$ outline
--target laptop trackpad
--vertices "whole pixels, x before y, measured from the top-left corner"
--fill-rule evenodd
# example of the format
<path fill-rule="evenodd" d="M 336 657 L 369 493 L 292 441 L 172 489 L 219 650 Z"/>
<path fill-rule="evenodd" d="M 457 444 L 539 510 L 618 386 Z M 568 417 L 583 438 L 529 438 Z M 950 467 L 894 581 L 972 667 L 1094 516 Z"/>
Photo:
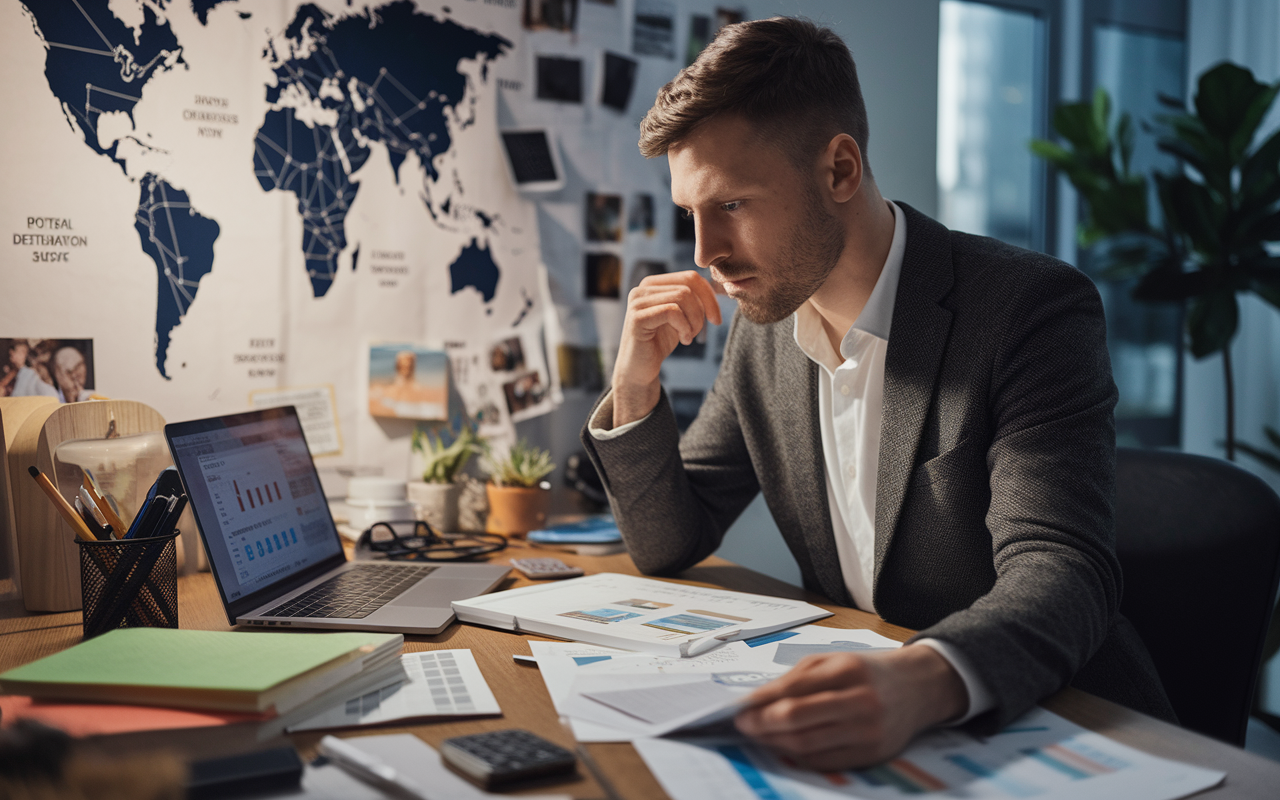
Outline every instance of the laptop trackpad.
<path fill-rule="evenodd" d="M 486 583 L 479 580 L 430 577 L 424 580 L 394 600 L 391 605 L 398 607 L 421 607 L 448 608 L 452 600 L 463 600 L 483 593 Z"/>

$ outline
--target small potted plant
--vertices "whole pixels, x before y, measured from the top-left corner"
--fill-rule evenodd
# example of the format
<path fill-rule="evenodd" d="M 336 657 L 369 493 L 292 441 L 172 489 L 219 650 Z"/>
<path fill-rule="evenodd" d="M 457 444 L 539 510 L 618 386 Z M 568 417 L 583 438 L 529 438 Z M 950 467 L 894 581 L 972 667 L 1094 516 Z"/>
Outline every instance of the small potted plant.
<path fill-rule="evenodd" d="M 490 509 L 487 524 L 487 531 L 510 536 L 519 536 L 545 525 L 550 503 L 550 484 L 543 479 L 556 468 L 549 451 L 538 448 L 521 439 L 500 458 L 486 457 L 489 480 L 486 489 Z"/>
<path fill-rule="evenodd" d="M 482 450 L 482 441 L 472 426 L 464 423 L 451 437 L 452 441 L 447 443 L 444 432 L 437 436 L 418 428 L 413 431 L 411 447 L 423 458 L 424 466 L 421 481 L 408 482 L 408 499 L 417 506 L 420 516 L 441 531 L 452 532 L 458 529 L 459 503 L 462 487 L 457 478 L 472 456 Z"/>

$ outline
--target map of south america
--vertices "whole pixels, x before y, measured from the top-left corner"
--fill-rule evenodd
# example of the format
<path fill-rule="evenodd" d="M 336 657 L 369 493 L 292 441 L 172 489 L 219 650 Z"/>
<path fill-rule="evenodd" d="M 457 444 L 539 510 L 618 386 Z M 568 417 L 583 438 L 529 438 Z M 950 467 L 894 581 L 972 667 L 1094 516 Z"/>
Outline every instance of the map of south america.
<path fill-rule="evenodd" d="M 415 153 L 427 178 L 438 178 L 432 159 L 448 150 L 451 140 L 446 111 L 455 111 L 467 94 L 467 76 L 457 70 L 461 59 L 483 59 L 482 77 L 488 74 L 487 63 L 513 46 L 509 40 L 416 12 L 409 0 L 402 0 L 338 20 L 314 5 L 302 6 L 284 33 L 286 52 L 279 52 L 274 44 L 267 49 L 278 83 L 268 89 L 267 100 L 272 105 L 258 133 L 254 157 L 255 174 L 264 191 L 285 190 L 296 195 L 303 226 L 302 247 L 314 296 L 325 296 L 336 277 L 338 256 L 347 246 L 345 221 L 359 187 L 350 177 L 368 160 L 370 141 L 385 144 L 397 182 L 401 181 L 400 168 L 409 153 Z M 487 300 L 493 297 L 499 271 L 486 248 L 463 250 L 469 264 L 480 254 L 489 262 L 483 269 L 468 266 L 452 273 L 482 275 L 480 284 L 472 284 Z M 454 293 L 465 286 L 453 281 Z"/>
<path fill-rule="evenodd" d="M 67 119 L 93 151 L 112 159 L 124 171 L 126 162 L 117 155 L 119 140 L 103 143 L 97 132 L 103 114 L 125 113 L 131 120 L 144 86 L 157 72 L 183 65 L 182 50 L 167 22 L 160 22 L 150 6 L 142 6 L 143 20 L 136 30 L 127 26 L 109 10 L 107 0 L 78 0 L 62 3 L 29 1 L 25 5 L 46 48 L 45 76 Z M 160 374 L 169 379 L 164 365 L 170 336 L 194 300 L 200 279 L 213 268 L 213 242 L 219 234 L 218 224 L 197 214 L 187 195 L 150 172 L 143 178 L 137 215 L 143 250 L 153 259 L 158 275 L 155 361 Z M 141 147 L 150 147 L 134 138 Z"/>

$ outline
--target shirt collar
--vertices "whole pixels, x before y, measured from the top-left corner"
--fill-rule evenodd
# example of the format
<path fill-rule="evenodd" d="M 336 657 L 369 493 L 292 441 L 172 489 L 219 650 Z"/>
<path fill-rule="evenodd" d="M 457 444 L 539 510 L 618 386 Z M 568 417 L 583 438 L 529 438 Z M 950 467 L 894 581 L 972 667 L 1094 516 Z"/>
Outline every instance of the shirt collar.
<path fill-rule="evenodd" d="M 834 353 L 823 330 L 822 319 L 810 301 L 803 303 L 795 313 L 794 337 L 797 344 L 809 358 L 833 371 L 854 349 L 855 330 L 871 335 L 888 342 L 895 301 L 905 252 L 906 224 L 904 213 L 894 202 L 887 201 L 894 214 L 894 231 L 890 249 L 870 297 L 841 344 L 841 356 Z"/>

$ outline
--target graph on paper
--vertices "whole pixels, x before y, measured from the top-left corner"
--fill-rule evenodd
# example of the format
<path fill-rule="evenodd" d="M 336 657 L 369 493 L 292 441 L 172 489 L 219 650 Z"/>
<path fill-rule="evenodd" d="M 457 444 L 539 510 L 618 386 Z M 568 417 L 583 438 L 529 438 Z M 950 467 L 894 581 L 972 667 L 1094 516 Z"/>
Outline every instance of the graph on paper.
<path fill-rule="evenodd" d="M 834 772 L 808 771 L 746 740 L 704 740 L 640 739 L 633 743 L 673 800 L 812 800 L 855 797 L 869 800 L 928 796 L 984 799 L 1035 798 L 1046 800 L 1086 797 L 1098 800 L 1168 800 L 1197 792 L 1221 782 L 1224 774 L 1148 755 L 1083 728 L 1038 707 L 998 734 L 980 738 L 956 729 L 941 729 L 919 737 L 901 756 L 869 769 Z"/>

